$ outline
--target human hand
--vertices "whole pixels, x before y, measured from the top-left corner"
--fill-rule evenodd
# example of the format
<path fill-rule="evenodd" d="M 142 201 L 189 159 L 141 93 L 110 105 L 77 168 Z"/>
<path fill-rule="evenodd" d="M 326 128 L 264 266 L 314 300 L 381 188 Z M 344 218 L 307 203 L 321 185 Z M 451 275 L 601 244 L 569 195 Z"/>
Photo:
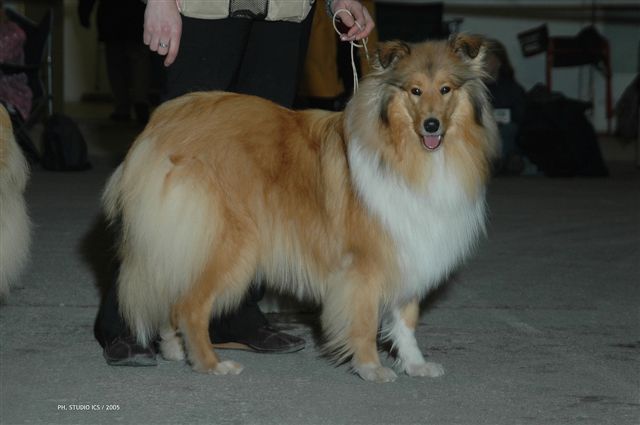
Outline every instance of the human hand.
<path fill-rule="evenodd" d="M 181 16 L 176 3 L 174 0 L 148 0 L 145 11 L 144 22 L 144 31 L 143 38 L 144 44 L 149 46 L 150 50 L 158 53 L 159 55 L 166 56 L 164 63 L 165 66 L 170 66 L 174 61 L 177 56 L 180 44 L 182 25 Z"/>
<path fill-rule="evenodd" d="M 375 26 L 375 24 L 370 14 L 360 1 L 356 0 L 334 0 L 331 4 L 331 12 L 335 14 L 335 12 L 341 9 L 346 9 L 352 14 L 350 15 L 344 12 L 339 13 L 338 17 L 340 20 L 348 29 L 347 33 L 341 35 L 341 41 L 348 41 L 361 40 L 368 36 Z"/>

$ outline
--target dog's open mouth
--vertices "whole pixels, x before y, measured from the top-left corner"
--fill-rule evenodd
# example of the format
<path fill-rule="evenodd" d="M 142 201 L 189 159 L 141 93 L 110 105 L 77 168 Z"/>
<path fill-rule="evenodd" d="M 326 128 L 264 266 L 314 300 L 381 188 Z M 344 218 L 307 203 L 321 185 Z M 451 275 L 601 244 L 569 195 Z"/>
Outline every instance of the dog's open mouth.
<path fill-rule="evenodd" d="M 435 150 L 441 145 L 443 137 L 441 134 L 436 134 L 434 135 L 423 135 L 422 138 L 422 143 L 426 150 L 431 150 L 431 151 Z"/>

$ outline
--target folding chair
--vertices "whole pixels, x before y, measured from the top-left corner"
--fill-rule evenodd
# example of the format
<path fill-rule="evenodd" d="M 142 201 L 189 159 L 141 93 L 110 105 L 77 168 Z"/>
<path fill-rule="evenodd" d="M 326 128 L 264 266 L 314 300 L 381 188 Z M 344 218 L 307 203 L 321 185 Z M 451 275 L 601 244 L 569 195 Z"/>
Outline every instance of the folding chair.
<path fill-rule="evenodd" d="M 518 36 L 524 56 L 531 56 L 539 53 L 546 52 L 546 85 L 550 91 L 552 87 L 552 70 L 556 67 L 570 67 L 584 65 L 592 65 L 603 74 L 605 81 L 605 109 L 608 133 L 611 133 L 611 121 L 613 114 L 611 80 L 612 76 L 609 41 L 592 26 L 585 27 L 576 36 L 549 36 L 546 24 L 518 34 Z"/>

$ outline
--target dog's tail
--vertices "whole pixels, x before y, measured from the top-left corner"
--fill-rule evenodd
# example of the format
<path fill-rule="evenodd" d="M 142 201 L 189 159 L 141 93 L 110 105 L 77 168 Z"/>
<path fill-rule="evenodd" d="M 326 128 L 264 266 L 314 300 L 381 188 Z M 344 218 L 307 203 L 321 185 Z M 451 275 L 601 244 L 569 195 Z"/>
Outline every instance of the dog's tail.
<path fill-rule="evenodd" d="M 120 221 L 121 233 L 119 244 L 120 268 L 118 279 L 118 296 L 121 314 L 140 343 L 146 346 L 160 328 L 168 324 L 172 306 L 198 278 L 210 256 L 215 227 L 211 205 L 211 197 L 202 181 L 198 181 L 194 172 L 198 167 L 191 164 L 180 166 L 153 150 L 151 140 L 139 140 L 133 147 L 126 160 L 114 173 L 109 180 L 103 195 L 103 203 L 106 216 L 111 222 Z"/>

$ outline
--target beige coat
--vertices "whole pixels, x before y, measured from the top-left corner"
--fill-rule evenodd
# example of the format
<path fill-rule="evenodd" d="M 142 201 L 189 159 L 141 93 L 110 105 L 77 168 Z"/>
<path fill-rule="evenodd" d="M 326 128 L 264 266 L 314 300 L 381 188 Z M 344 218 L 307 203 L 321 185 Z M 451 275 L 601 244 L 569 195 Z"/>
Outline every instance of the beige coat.
<path fill-rule="evenodd" d="M 268 1 L 267 14 L 265 19 L 269 21 L 283 21 L 300 22 L 306 18 L 315 0 L 264 0 Z M 212 19 L 219 19 L 228 17 L 230 9 L 230 0 L 177 0 L 180 11 L 184 16 L 195 18 Z"/>

